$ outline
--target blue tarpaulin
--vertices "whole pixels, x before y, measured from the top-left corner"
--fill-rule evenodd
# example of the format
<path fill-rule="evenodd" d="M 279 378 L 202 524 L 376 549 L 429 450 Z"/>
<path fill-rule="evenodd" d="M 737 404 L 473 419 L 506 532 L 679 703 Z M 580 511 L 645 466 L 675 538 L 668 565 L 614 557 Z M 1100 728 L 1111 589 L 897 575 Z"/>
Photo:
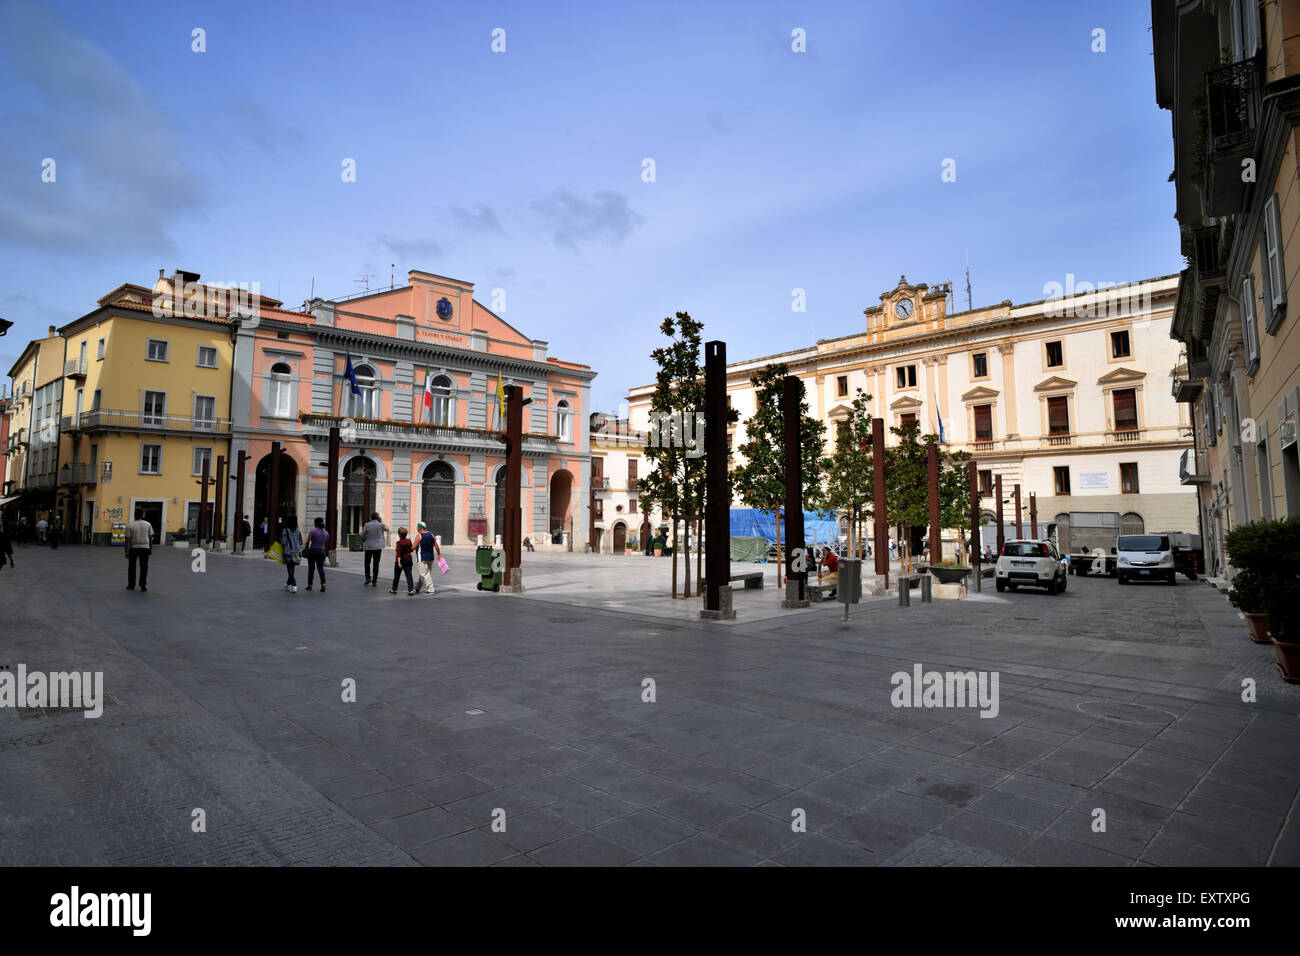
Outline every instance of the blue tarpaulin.
<path fill-rule="evenodd" d="M 776 513 L 749 509 L 730 509 L 730 533 L 734 536 L 762 536 L 771 544 L 776 543 Z M 805 510 L 804 515 L 805 542 L 808 546 L 837 544 L 839 537 L 838 525 L 832 516 Z M 782 519 L 781 535 L 783 544 L 786 539 L 784 523 Z"/>

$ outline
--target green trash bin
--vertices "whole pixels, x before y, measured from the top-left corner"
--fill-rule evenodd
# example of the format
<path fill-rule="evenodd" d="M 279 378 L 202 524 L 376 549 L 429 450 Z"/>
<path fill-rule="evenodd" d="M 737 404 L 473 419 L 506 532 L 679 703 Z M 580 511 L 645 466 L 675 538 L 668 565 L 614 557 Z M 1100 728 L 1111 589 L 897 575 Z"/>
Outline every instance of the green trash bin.
<path fill-rule="evenodd" d="M 486 546 L 481 546 L 476 549 L 475 562 L 475 571 L 481 578 L 477 585 L 478 590 L 499 591 L 503 580 L 503 561 L 497 558 L 503 556 L 503 552 L 499 549 Z"/>
<path fill-rule="evenodd" d="M 348 549 L 352 552 L 358 552 L 363 550 L 363 536 L 360 534 L 348 534 Z"/>

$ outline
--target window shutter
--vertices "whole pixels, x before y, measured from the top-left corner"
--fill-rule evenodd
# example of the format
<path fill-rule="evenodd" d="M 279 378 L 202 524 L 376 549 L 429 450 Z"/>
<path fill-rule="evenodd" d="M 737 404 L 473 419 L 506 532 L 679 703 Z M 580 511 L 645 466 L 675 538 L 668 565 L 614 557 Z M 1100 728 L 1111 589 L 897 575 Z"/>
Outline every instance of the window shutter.
<path fill-rule="evenodd" d="M 1066 397 L 1054 397 L 1048 399 L 1049 433 L 1069 433 L 1068 401 Z"/>
<path fill-rule="evenodd" d="M 1286 304 L 1285 271 L 1283 257 L 1283 250 L 1280 239 L 1281 230 L 1278 198 L 1275 193 L 1266 204 L 1264 213 L 1265 227 L 1266 273 L 1268 277 L 1267 291 L 1265 300 L 1269 307 L 1266 311 L 1266 330 L 1271 334 L 1275 331 L 1279 323 Z"/>
<path fill-rule="evenodd" d="M 974 409 L 976 440 L 986 441 L 992 439 L 993 429 L 992 429 L 991 406 L 987 405 L 978 405 Z"/>
<path fill-rule="evenodd" d="M 1131 389 L 1118 390 L 1113 393 L 1115 424 L 1116 429 L 1135 429 L 1137 425 L 1137 418 L 1135 390 Z"/>
<path fill-rule="evenodd" d="M 1244 345 L 1246 350 L 1246 361 L 1249 368 L 1257 365 L 1259 357 L 1255 308 L 1255 297 L 1252 276 L 1248 275 L 1242 279 L 1241 296 L 1241 307 Z"/>

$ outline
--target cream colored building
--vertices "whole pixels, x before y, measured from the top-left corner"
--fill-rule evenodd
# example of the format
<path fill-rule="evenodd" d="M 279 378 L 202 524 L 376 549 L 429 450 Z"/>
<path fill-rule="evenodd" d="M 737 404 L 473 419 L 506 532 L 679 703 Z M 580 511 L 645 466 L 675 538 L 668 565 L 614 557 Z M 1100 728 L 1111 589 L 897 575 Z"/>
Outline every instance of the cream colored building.
<path fill-rule="evenodd" d="M 1029 535 L 1029 493 L 1036 493 L 1040 526 L 1074 512 L 1113 514 L 1123 531 L 1172 530 L 1198 532 L 1196 496 L 1178 480 L 1180 455 L 1191 446 L 1188 413 L 1171 395 L 1171 373 L 1179 359 L 1179 345 L 1168 337 L 1179 277 L 1169 276 L 1097 290 L 1068 276 L 1045 289 L 1047 299 L 1016 306 L 1008 301 L 955 314 L 948 312 L 949 289 L 900 281 L 864 311 L 865 325 L 859 332 L 819 341 L 806 348 L 729 364 L 727 396 L 741 418 L 729 437 L 734 449 L 745 442 L 745 420 L 756 411 L 751 375 L 768 364 L 783 363 L 804 380 L 812 413 L 826 424 L 829 450 L 837 422 L 848 417 L 857 388 L 873 396 L 869 409 L 892 427 L 914 417 L 924 433 L 942 433 L 948 449 L 969 451 L 977 460 L 986 511 L 995 512 L 994 480 L 1002 476 L 1004 499 L 1021 485 L 1025 535 Z M 647 430 L 652 385 L 629 392 L 631 427 Z M 1003 520 L 1014 523 L 1014 504 L 1007 504 Z"/>
<path fill-rule="evenodd" d="M 590 446 L 592 463 L 591 498 L 589 512 L 588 550 L 606 554 L 626 554 L 626 543 L 635 539 L 644 550 L 643 532 L 647 516 L 641 507 L 638 483 L 649 463 L 644 454 L 648 438 L 647 431 L 630 429 L 627 417 L 598 413 L 590 416 Z M 651 523 L 652 535 L 660 532 L 661 518 L 655 514 Z"/>

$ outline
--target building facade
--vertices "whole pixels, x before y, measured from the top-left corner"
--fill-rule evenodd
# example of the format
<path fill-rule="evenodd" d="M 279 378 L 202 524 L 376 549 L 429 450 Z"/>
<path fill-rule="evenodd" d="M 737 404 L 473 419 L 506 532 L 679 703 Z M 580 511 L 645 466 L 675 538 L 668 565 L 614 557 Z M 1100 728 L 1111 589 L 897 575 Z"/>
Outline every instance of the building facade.
<path fill-rule="evenodd" d="M 1300 0 L 1202 0 L 1198 3 L 1152 0 L 1156 103 L 1171 112 L 1175 167 L 1176 211 L 1186 268 L 1181 276 L 1171 334 L 1184 345 L 1174 390 L 1192 420 L 1195 443 L 1181 463 L 1182 481 L 1197 489 L 1206 549 L 1214 571 L 1231 574 L 1223 546 L 1224 535 L 1236 525 L 1258 519 L 1300 514 L 1300 448 L 1296 437 L 1300 404 L 1300 333 L 1288 315 L 1288 301 L 1300 301 L 1300 249 L 1293 244 L 1300 215 L 1300 136 Z"/>
<path fill-rule="evenodd" d="M 634 541 L 643 551 L 647 531 L 653 535 L 663 533 L 671 544 L 672 538 L 660 515 L 646 512 L 640 505 L 639 482 L 646 463 L 644 455 L 649 435 L 646 431 L 631 428 L 627 418 L 596 412 L 590 418 L 591 468 L 588 547 L 593 552 L 618 555 L 627 553 L 627 546 Z"/>
<path fill-rule="evenodd" d="M 1180 484 L 1177 464 L 1190 445 L 1187 412 L 1170 395 L 1171 374 L 1180 350 L 1166 335 L 1179 280 L 1171 276 L 1095 290 L 1068 277 L 1058 296 L 1017 306 L 1009 301 L 956 314 L 947 311 L 948 288 L 909 283 L 904 277 L 865 311 L 865 330 L 797 350 L 728 364 L 728 396 L 741 421 L 728 432 L 733 449 L 745 443 L 745 420 L 756 411 L 751 376 L 768 364 L 783 363 L 804 381 L 811 413 L 825 424 L 830 449 L 838 422 L 846 420 L 858 388 L 872 396 L 869 411 L 892 428 L 914 419 L 924 433 L 941 434 L 948 449 L 969 451 L 975 458 L 988 519 L 996 512 L 995 479 L 1001 475 L 1005 500 L 1019 484 L 1028 534 L 1028 494 L 1036 494 L 1040 535 L 1049 521 L 1061 524 L 1063 546 L 1069 547 L 1070 514 L 1107 515 L 1118 531 L 1197 530 L 1196 496 Z M 631 426 L 648 430 L 651 385 L 630 391 Z M 1006 504 L 1003 520 L 1014 522 L 1013 506 Z"/>
<path fill-rule="evenodd" d="M 7 520 L 15 520 L 20 514 L 33 523 L 40 518 L 52 518 L 55 507 L 59 448 L 58 429 L 61 412 L 63 355 L 64 342 L 52 325 L 46 338 L 30 341 L 8 373 L 13 386 L 8 410 L 9 426 L 4 452 L 7 464 L 3 507 Z"/>

